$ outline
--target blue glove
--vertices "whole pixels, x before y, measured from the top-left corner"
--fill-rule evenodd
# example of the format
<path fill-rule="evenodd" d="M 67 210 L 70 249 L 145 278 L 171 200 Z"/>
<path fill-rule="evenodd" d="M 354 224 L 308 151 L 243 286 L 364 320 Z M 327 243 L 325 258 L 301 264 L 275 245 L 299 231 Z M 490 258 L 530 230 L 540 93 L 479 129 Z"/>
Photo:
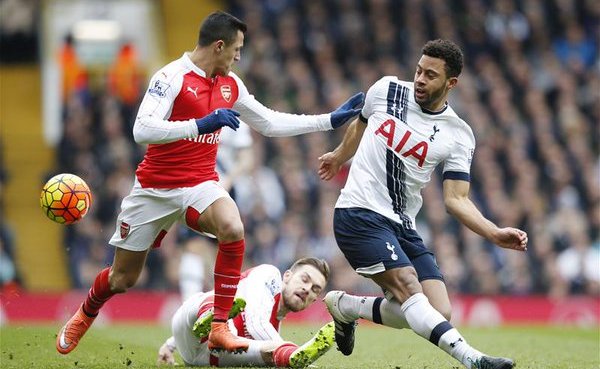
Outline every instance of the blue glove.
<path fill-rule="evenodd" d="M 228 126 L 235 131 L 239 126 L 240 123 L 237 117 L 241 114 L 233 110 L 229 109 L 218 109 L 201 119 L 196 119 L 196 123 L 198 128 L 198 133 L 199 135 L 213 132 L 225 126 Z"/>
<path fill-rule="evenodd" d="M 355 116 L 360 113 L 362 104 L 363 105 L 365 96 L 363 92 L 359 92 L 350 98 L 343 104 L 330 114 L 330 119 L 332 127 L 335 129 L 341 126 L 347 122 L 351 118 Z"/>

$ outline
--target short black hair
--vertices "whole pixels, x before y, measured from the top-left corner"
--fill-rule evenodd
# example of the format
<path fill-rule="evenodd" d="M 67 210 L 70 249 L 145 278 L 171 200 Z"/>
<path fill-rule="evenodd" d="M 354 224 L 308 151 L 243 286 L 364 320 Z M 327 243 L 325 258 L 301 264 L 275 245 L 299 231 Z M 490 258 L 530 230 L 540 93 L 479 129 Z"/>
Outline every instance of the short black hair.
<path fill-rule="evenodd" d="M 325 260 L 312 257 L 306 257 L 298 260 L 290 267 L 290 271 L 293 272 L 301 266 L 304 265 L 310 265 L 316 268 L 320 272 L 322 273 L 326 281 L 328 281 L 330 273 L 330 269 L 328 264 Z"/>
<path fill-rule="evenodd" d="M 221 11 L 216 11 L 207 16 L 202 23 L 200 27 L 198 41 L 198 46 L 207 46 L 218 40 L 223 40 L 228 45 L 235 41 L 238 31 L 240 31 L 245 34 L 247 30 L 247 25 L 239 19 L 228 13 Z"/>
<path fill-rule="evenodd" d="M 441 59 L 445 61 L 445 70 L 448 77 L 458 77 L 462 71 L 463 65 L 463 54 L 459 47 L 452 41 L 440 39 L 436 39 L 427 42 L 422 49 L 422 54 L 432 57 Z"/>

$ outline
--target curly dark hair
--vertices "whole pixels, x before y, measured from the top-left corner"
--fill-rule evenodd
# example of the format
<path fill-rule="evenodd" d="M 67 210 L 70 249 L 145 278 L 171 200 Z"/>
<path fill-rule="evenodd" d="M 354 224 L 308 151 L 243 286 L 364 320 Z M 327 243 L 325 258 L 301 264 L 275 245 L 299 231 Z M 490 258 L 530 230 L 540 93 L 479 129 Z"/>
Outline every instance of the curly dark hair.
<path fill-rule="evenodd" d="M 422 54 L 432 57 L 441 59 L 445 61 L 445 70 L 448 77 L 458 77 L 462 71 L 463 65 L 463 54 L 459 47 L 452 41 L 440 39 L 436 39 L 427 42 L 422 49 Z"/>
<path fill-rule="evenodd" d="M 199 31 L 198 44 L 200 46 L 207 46 L 213 43 L 214 41 L 223 40 L 226 45 L 230 45 L 235 40 L 238 30 L 245 34 L 247 30 L 247 25 L 239 19 L 228 13 L 221 11 L 216 11 L 207 16 L 202 23 Z"/>

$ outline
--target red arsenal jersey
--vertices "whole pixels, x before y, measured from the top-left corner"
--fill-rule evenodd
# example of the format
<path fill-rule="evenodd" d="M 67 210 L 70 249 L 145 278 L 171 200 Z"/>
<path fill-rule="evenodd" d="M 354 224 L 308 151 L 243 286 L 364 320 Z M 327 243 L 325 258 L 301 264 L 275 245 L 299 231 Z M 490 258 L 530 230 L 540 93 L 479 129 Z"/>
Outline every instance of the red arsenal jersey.
<path fill-rule="evenodd" d="M 134 138 L 137 143 L 148 144 L 148 149 L 136 172 L 138 180 L 143 188 L 170 188 L 191 187 L 209 180 L 219 180 L 215 170 L 217 149 L 220 138 L 221 129 L 208 134 L 198 135 L 198 128 L 195 121 L 204 117 L 219 108 L 233 108 L 240 114 L 240 118 L 252 128 L 265 136 L 291 136 L 310 132 L 331 130 L 330 114 L 312 115 L 297 115 L 273 111 L 254 99 L 238 76 L 230 72 L 228 76 L 207 77 L 205 72 L 198 68 L 185 53 L 181 58 L 170 63 L 157 72 L 152 78 L 148 89 L 140 106 L 133 129 Z"/>
<path fill-rule="evenodd" d="M 138 112 L 138 119 L 146 115 L 173 122 L 193 120 L 202 118 L 219 108 L 231 108 L 239 96 L 237 80 L 231 76 L 218 76 L 214 78 L 208 78 L 205 73 L 194 65 L 186 54 L 183 57 L 167 65 L 154 75 Z M 136 174 L 142 187 L 163 188 L 191 187 L 208 180 L 219 180 L 215 168 L 220 130 L 190 138 L 181 139 L 168 143 L 150 144 L 143 160 L 137 168 Z"/>

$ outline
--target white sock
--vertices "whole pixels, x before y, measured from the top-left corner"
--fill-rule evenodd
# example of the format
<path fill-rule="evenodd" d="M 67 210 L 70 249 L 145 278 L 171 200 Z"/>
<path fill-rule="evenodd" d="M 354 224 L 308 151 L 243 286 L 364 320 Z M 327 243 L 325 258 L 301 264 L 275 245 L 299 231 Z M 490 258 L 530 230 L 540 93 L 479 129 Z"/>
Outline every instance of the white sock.
<path fill-rule="evenodd" d="M 219 353 L 219 366 L 237 367 L 242 366 L 266 366 L 272 364 L 265 362 L 263 351 L 268 352 L 272 352 L 276 346 L 273 345 L 273 341 L 265 341 L 249 340 L 249 346 L 247 351 L 241 353 L 223 352 Z"/>
<path fill-rule="evenodd" d="M 413 331 L 436 345 L 470 369 L 473 361 L 483 355 L 480 352 L 471 347 L 456 329 L 437 311 L 431 306 L 426 296 L 422 293 L 417 293 L 404 302 L 401 306 L 407 321 Z"/>
<path fill-rule="evenodd" d="M 395 302 L 391 302 L 384 298 L 380 297 L 354 296 L 345 293 L 339 301 L 339 307 L 344 316 L 351 320 L 355 320 L 361 318 L 390 327 L 398 329 L 410 328 L 399 303 Z"/>
<path fill-rule="evenodd" d="M 409 324 L 402 309 L 402 305 L 395 301 L 390 301 L 386 299 L 383 299 L 379 308 L 382 323 L 380 324 L 398 329 L 410 328 Z"/>
<path fill-rule="evenodd" d="M 338 307 L 340 311 L 344 317 L 351 321 L 361 318 L 360 314 L 361 308 L 361 299 L 369 297 L 356 296 L 345 293 L 338 302 Z"/>

